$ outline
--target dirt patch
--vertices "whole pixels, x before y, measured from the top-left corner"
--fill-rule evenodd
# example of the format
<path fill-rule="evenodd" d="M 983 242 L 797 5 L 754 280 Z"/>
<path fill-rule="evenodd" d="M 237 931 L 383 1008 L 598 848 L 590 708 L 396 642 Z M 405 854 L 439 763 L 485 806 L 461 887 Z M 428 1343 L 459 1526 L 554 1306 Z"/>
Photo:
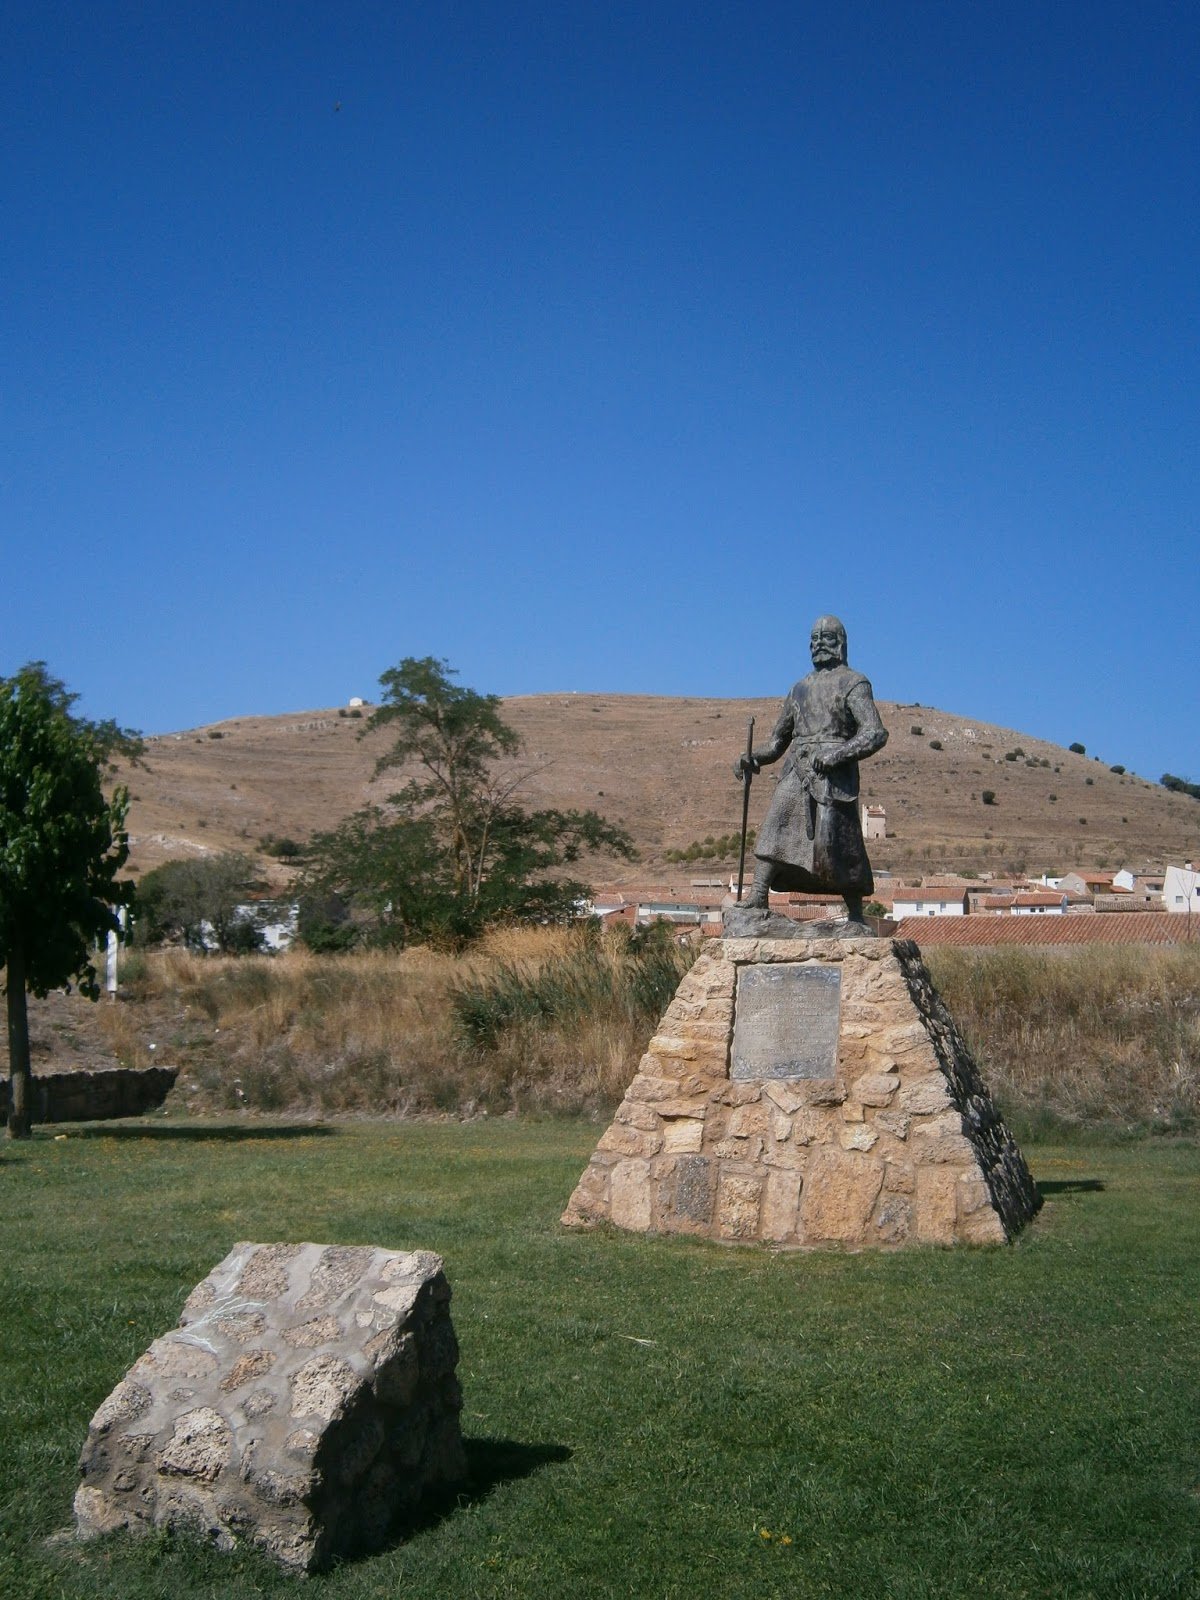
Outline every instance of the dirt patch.
<path fill-rule="evenodd" d="M 109 1070 L 122 1064 L 111 1044 L 102 1031 L 101 1009 L 115 1004 L 106 997 L 95 1003 L 76 993 L 56 991 L 42 999 L 29 996 L 28 1011 L 32 1068 L 35 1074 Z"/>

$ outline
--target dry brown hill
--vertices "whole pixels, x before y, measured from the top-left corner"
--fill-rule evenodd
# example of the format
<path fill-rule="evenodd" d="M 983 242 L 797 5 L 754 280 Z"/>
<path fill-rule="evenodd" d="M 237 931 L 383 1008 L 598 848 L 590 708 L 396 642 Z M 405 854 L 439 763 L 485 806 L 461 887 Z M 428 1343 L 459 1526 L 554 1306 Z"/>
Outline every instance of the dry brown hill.
<path fill-rule="evenodd" d="M 1148 867 L 1200 856 L 1200 802 L 1039 739 L 928 708 L 880 702 L 891 737 L 883 752 L 862 766 L 864 800 L 886 806 L 889 837 L 870 848 L 874 864 L 911 875 L 934 870 L 1066 870 L 1079 865 Z M 643 854 L 639 864 L 589 863 L 594 880 L 615 883 L 662 875 L 666 852 L 739 827 L 741 789 L 732 776 L 732 763 L 745 744 L 747 717 L 755 716 L 760 741 L 771 728 L 778 702 L 642 696 L 554 694 L 513 698 L 504 703 L 505 716 L 525 740 L 524 764 L 533 769 L 521 793 L 525 804 L 593 808 L 628 828 Z M 267 835 L 303 840 L 371 799 L 379 800 L 399 785 L 394 774 L 372 781 L 373 759 L 388 744 L 386 731 L 360 739 L 363 721 L 339 710 L 244 718 L 149 740 L 143 767 L 125 775 L 133 794 L 129 823 L 135 873 L 173 857 L 233 848 L 257 855 Z M 761 818 L 770 794 L 772 768 L 753 785 L 751 819 Z M 704 872 L 706 864 L 671 869 L 675 877 Z M 983 804 L 983 791 L 994 791 L 995 804 Z"/>

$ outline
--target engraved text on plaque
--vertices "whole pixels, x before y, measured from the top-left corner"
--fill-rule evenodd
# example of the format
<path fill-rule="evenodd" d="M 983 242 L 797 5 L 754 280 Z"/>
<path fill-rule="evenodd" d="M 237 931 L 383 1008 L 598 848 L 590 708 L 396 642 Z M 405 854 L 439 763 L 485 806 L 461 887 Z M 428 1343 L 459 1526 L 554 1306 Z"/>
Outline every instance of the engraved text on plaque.
<path fill-rule="evenodd" d="M 794 1078 L 827 1079 L 835 1078 L 840 1008 L 840 967 L 809 964 L 775 963 L 742 967 L 738 974 L 730 1077 L 735 1080 Z"/>

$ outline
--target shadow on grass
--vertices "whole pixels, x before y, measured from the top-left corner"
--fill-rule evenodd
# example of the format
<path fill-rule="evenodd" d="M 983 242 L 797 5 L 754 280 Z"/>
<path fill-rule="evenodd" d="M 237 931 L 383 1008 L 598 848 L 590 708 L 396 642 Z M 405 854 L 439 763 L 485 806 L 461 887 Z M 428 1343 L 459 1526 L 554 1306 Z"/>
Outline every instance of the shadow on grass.
<path fill-rule="evenodd" d="M 1044 1197 L 1075 1192 L 1103 1192 L 1106 1186 L 1103 1181 L 1096 1179 L 1067 1179 L 1065 1180 L 1037 1180 L 1037 1188 Z"/>
<path fill-rule="evenodd" d="M 568 1447 L 555 1444 L 525 1444 L 508 1439 L 464 1438 L 467 1474 L 466 1483 L 429 1491 L 414 1508 L 399 1516 L 383 1541 L 334 1556 L 333 1567 L 353 1567 L 398 1548 L 423 1532 L 431 1531 L 457 1513 L 483 1501 L 500 1485 L 527 1477 L 547 1466 L 567 1462 L 573 1454 Z M 228 1556 L 218 1553 L 206 1537 L 185 1527 L 147 1529 L 145 1539 L 132 1540 L 121 1530 L 82 1544 L 71 1527 L 63 1529 L 44 1540 L 43 1547 L 48 1554 L 82 1565 L 97 1554 L 104 1562 L 119 1554 L 128 1555 L 137 1545 L 159 1555 L 177 1554 L 193 1572 L 212 1574 L 216 1586 Z M 262 1562 L 264 1571 L 274 1568 L 270 1558 L 239 1540 L 239 1554 L 251 1563 Z M 321 1568 L 314 1582 L 329 1571 Z M 215 1586 L 208 1593 L 225 1592 Z"/>
<path fill-rule="evenodd" d="M 430 1493 L 423 1498 L 419 1505 L 397 1522 L 384 1548 L 394 1548 L 418 1534 L 432 1529 L 457 1512 L 483 1501 L 500 1485 L 527 1477 L 547 1466 L 567 1462 L 573 1453 L 566 1446 L 554 1444 L 524 1444 L 511 1439 L 484 1438 L 463 1438 L 468 1476 L 465 1484 Z"/>
<path fill-rule="evenodd" d="M 337 1132 L 335 1128 L 320 1124 L 248 1126 L 239 1124 L 199 1126 L 175 1126 L 148 1123 L 144 1124 L 114 1126 L 93 1122 L 82 1126 L 70 1125 L 70 1139 L 100 1139 L 199 1142 L 230 1142 L 287 1140 L 301 1138 L 334 1136 Z M 48 1124 L 38 1131 L 46 1131 L 59 1125 Z"/>

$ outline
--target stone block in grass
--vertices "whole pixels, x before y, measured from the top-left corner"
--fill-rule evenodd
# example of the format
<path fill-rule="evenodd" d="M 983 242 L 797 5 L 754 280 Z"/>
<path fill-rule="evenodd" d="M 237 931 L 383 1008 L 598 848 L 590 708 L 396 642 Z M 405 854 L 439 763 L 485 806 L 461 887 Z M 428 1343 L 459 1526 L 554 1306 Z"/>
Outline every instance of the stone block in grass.
<path fill-rule="evenodd" d="M 222 1549 L 249 1540 L 288 1568 L 312 1572 L 338 1557 L 379 1548 L 426 1491 L 464 1479 L 465 1461 L 459 1425 L 458 1347 L 449 1315 L 450 1288 L 438 1255 L 358 1246 L 241 1243 L 194 1289 L 177 1327 L 153 1342 L 94 1415 L 80 1460 L 83 1479 L 75 1499 L 76 1531 L 83 1539 L 119 1529 L 184 1528 L 209 1537 Z"/>

